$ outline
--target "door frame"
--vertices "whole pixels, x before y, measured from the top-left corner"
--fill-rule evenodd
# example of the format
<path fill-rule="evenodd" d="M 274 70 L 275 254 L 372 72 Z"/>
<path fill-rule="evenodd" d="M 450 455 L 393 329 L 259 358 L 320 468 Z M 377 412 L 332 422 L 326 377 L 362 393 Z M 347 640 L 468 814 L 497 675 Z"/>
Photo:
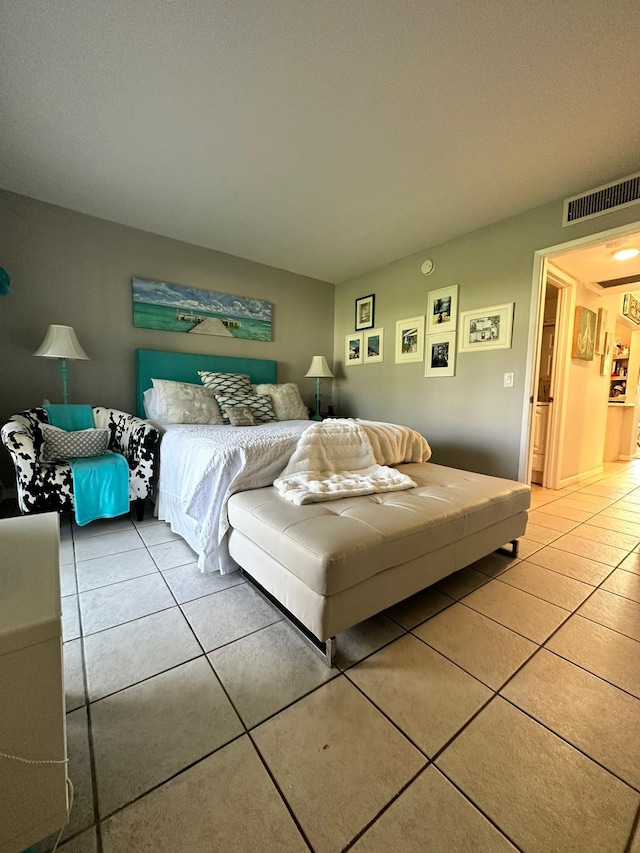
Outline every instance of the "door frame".
<path fill-rule="evenodd" d="M 544 294 L 549 265 L 553 258 L 574 249 L 600 244 L 608 240 L 640 231 L 640 220 L 620 227 L 605 230 L 543 249 L 534 251 L 531 294 L 527 340 L 527 359 L 525 368 L 524 387 L 529 391 L 524 400 L 522 416 L 518 477 L 520 481 L 530 484 L 532 445 L 533 405 L 531 399 L 537 394 L 538 361 L 544 315 Z M 559 298 L 556 352 L 558 356 L 554 370 L 557 382 L 554 386 L 554 404 L 552 411 L 553 430 L 549 424 L 549 439 L 547 447 L 550 457 L 544 473 L 549 488 L 559 488 L 561 481 L 562 444 L 564 427 L 566 420 L 565 400 L 569 379 L 569 358 L 573 316 L 575 305 L 575 281 L 557 268 L 553 270 L 554 282 L 562 282 Z M 563 296 L 562 316 L 560 316 L 560 300 Z"/>

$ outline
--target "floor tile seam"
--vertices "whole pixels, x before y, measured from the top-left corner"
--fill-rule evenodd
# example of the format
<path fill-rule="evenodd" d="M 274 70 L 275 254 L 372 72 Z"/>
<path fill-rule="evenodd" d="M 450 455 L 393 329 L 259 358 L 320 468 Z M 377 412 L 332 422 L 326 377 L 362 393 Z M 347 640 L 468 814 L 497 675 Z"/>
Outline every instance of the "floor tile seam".
<path fill-rule="evenodd" d="M 132 799 L 118 806 L 114 809 L 103 816 L 99 816 L 99 823 L 102 824 L 112 819 L 113 817 L 144 799 L 149 795 L 161 788 L 208 759 L 220 751 L 243 737 L 248 735 L 247 731 L 242 731 L 214 749 L 171 774 L 161 781 L 153 785 L 144 791 L 138 794 Z"/>
<path fill-rule="evenodd" d="M 635 837 L 636 833 L 640 833 L 640 805 L 639 803 L 636 813 L 635 818 L 632 824 L 629 837 L 623 853 L 632 853 L 633 842 Z"/>
<path fill-rule="evenodd" d="M 416 772 L 385 805 L 354 837 L 339 853 L 347 853 L 366 833 L 391 807 L 403 794 L 410 786 L 414 784 L 421 775 L 425 773 L 428 768 L 432 763 L 429 761 Z"/>
<path fill-rule="evenodd" d="M 597 621 L 597 619 L 590 617 L 576 611 L 575 615 L 579 615 L 584 618 L 593 623 L 603 627 L 607 628 L 615 633 L 628 639 L 633 640 L 636 642 L 640 642 L 638 639 L 617 629 L 610 626 Z"/>
<path fill-rule="evenodd" d="M 600 674 L 594 672 L 586 666 L 575 661 L 556 650 L 545 646 L 541 647 L 546 651 L 567 662 L 586 673 L 598 679 L 604 683 L 616 688 L 630 697 L 640 701 L 640 695 L 633 694 L 632 692 L 611 681 Z"/>
<path fill-rule="evenodd" d="M 623 599 L 634 603 L 640 605 L 640 599 L 636 599 L 615 590 L 600 585 L 598 588 L 605 592 Z M 610 574 L 607 578 L 604 579 L 603 584 L 611 576 Z M 624 571 L 621 569 L 617 568 L 613 571 Z M 627 574 L 633 574 L 632 572 Z"/>
<path fill-rule="evenodd" d="M 77 595 L 85 593 L 92 592 L 95 590 L 104 589 L 121 583 L 125 583 L 129 581 L 136 580 L 143 577 L 148 577 L 156 574 L 158 571 L 154 566 L 153 570 L 130 578 L 126 578 L 98 585 L 98 586 L 82 589 L 78 589 Z M 76 568 L 76 575 L 77 573 L 77 566 Z"/>
<path fill-rule="evenodd" d="M 87 686 L 87 706 L 94 705 L 101 701 L 117 695 L 133 687 L 136 687 L 158 676 L 163 675 L 186 664 L 198 659 L 202 657 L 202 654 L 196 654 L 185 659 L 173 665 L 119 688 L 96 698 L 90 698 Z"/>
<path fill-rule="evenodd" d="M 609 768 L 599 760 L 590 755 L 582 748 L 554 729 L 548 724 L 539 719 L 531 712 L 519 705 L 501 692 L 505 688 L 501 688 L 501 691 L 497 694 L 500 698 L 509 703 L 512 707 L 526 716 L 533 722 L 537 724 L 566 744 L 580 754 L 625 785 L 640 796 L 640 783 L 635 785 L 622 778 L 620 775 Z"/>
<path fill-rule="evenodd" d="M 528 663 L 535 654 L 540 650 L 541 646 L 534 641 L 524 637 L 516 632 L 491 620 L 489 620 L 517 636 L 522 638 L 533 644 L 537 648 L 532 649 L 528 657 L 519 665 L 515 671 L 502 682 L 500 687 L 496 688 L 484 681 L 476 674 L 469 671 L 461 664 L 450 657 L 444 652 L 425 639 L 414 634 L 415 637 L 426 645 L 432 650 L 437 652 L 450 662 L 454 664 L 494 693 L 498 693 L 523 666 Z M 484 616 L 483 613 L 478 615 Z M 477 611 L 472 612 L 477 613 Z"/>
<path fill-rule="evenodd" d="M 494 618 L 479 610 L 477 610 L 462 599 L 459 603 L 472 611 L 473 613 L 478 614 L 489 620 L 495 624 L 510 631 L 519 637 L 533 643 L 538 647 L 542 646 L 546 639 L 543 641 L 537 641 L 510 626 L 508 626 Z M 567 616 L 560 624 L 557 628 L 552 631 L 551 637 L 573 614 L 571 612 L 567 612 Z"/>
<path fill-rule="evenodd" d="M 101 536 L 108 536 L 120 534 L 125 534 L 135 532 L 140 535 L 133 523 L 130 528 L 125 528 L 117 530 L 102 531 L 98 531 L 81 535 L 77 535 L 74 528 L 72 531 L 72 537 L 74 544 L 90 541 Z"/>
<path fill-rule="evenodd" d="M 526 853 L 526 851 L 516 843 L 514 839 L 509 836 L 504 828 L 500 827 L 496 820 L 485 811 L 441 766 L 436 764 L 434 759 L 432 763 L 437 771 L 454 787 L 463 798 L 487 820 L 513 847 L 519 853 Z"/>
<path fill-rule="evenodd" d="M 140 539 L 140 545 L 135 547 L 123 548 L 115 551 L 102 554 L 98 554 L 87 557 L 79 557 L 74 547 L 74 555 L 76 563 L 89 563 L 95 560 L 121 556 L 122 554 L 131 553 L 142 550 L 146 550 L 147 546 Z"/>
<path fill-rule="evenodd" d="M 204 652 L 205 655 L 211 654 L 225 648 L 229 647 L 235 643 L 254 635 L 267 628 L 271 627 L 279 622 L 286 622 L 282 615 L 278 615 L 274 621 L 254 629 L 245 634 L 234 638 Z M 184 618 L 189 622 L 189 626 L 194 634 L 195 637 L 195 631 L 191 625 L 186 614 L 183 613 Z M 200 647 L 204 649 L 202 642 L 196 637 Z"/>
<path fill-rule="evenodd" d="M 601 560 L 594 559 L 593 557 L 587 557 L 582 554 L 573 552 L 559 546 L 559 539 L 552 542 L 548 547 L 554 547 L 564 553 L 570 554 L 576 557 L 580 557 L 584 559 L 588 559 L 592 561 L 608 567 L 616 568 L 622 562 L 629 557 L 630 554 L 633 553 L 633 549 L 630 551 L 615 564 L 606 563 Z M 594 541 L 587 539 L 583 539 L 583 541 Z M 614 548 L 617 546 L 605 546 Z M 615 549 L 617 550 L 624 551 L 624 549 Z M 606 544 L 604 543 L 596 543 L 599 544 Z"/>
<path fill-rule="evenodd" d="M 389 646 L 404 635 L 411 633 L 413 629 L 407 629 L 394 622 L 393 624 L 401 629 L 402 633 L 397 636 L 392 638 L 385 642 L 380 646 L 369 652 L 362 657 L 344 667 L 344 669 L 340 668 L 339 664 L 333 664 L 339 669 L 342 674 L 346 673 L 350 669 L 358 665 Z M 436 615 L 439 615 L 437 613 L 418 624 L 424 624 Z M 448 609 L 449 605 L 443 609 Z M 438 611 L 439 613 L 444 611 Z"/>
<path fill-rule="evenodd" d="M 83 628 L 81 636 L 83 638 L 96 636 L 112 629 L 121 627 L 125 625 L 130 625 L 147 617 L 171 610 L 175 607 L 179 607 L 179 605 L 172 604 L 152 611 L 114 624 L 100 629 L 96 631 L 90 631 L 85 633 Z M 79 607 L 81 618 L 82 616 L 82 609 Z"/>
<path fill-rule="evenodd" d="M 527 589 L 507 580 L 502 580 L 501 582 L 521 591 L 526 592 L 543 601 L 566 610 L 569 608 L 547 598 L 542 598 L 542 596 L 532 592 Z M 560 577 L 565 577 L 569 580 L 573 580 L 577 583 L 585 583 L 557 572 L 555 573 Z M 569 612 L 575 612 L 576 609 L 582 605 L 590 593 L 587 593 L 587 596 Z M 584 584 L 592 589 L 593 589 L 592 585 L 588 584 Z M 546 567 L 540 566 L 536 566 L 543 569 Z M 534 563 L 531 565 L 538 565 Z M 501 578 L 496 578 L 497 580 Z"/>
<path fill-rule="evenodd" d="M 488 687 L 478 679 L 468 673 L 458 664 L 453 661 L 451 661 L 435 649 L 434 651 L 440 656 L 451 663 L 465 675 L 470 677 L 479 684 L 490 691 L 491 695 L 487 697 L 465 722 L 446 742 L 443 746 L 436 750 L 433 756 L 428 755 L 424 748 L 418 745 L 409 734 L 402 729 L 399 723 L 395 721 L 360 686 L 350 678 L 348 672 L 342 673 L 348 680 L 377 711 L 429 762 L 435 762 L 437 756 L 441 754 L 444 750 L 497 695 L 497 691 Z M 421 638 L 414 637 L 417 641 Z"/>
<path fill-rule="evenodd" d="M 183 601 L 178 601 L 175 592 L 171 590 L 178 606 L 186 605 L 196 601 L 198 601 L 211 595 L 246 584 L 246 581 L 240 580 L 238 582 L 222 588 L 218 590 L 208 591 L 198 595 L 193 598 L 190 598 Z"/>
<path fill-rule="evenodd" d="M 512 589 L 517 589 L 527 595 L 529 595 L 539 601 L 543 601 L 545 603 L 571 614 L 575 612 L 575 609 L 571 609 L 558 605 L 543 598 L 536 594 L 515 586 L 503 580 L 500 580 L 501 575 L 493 580 L 495 580 Z M 577 607 L 582 606 L 583 602 Z M 467 594 L 471 595 L 472 593 Z"/>
<path fill-rule="evenodd" d="M 263 755 L 251 733 L 248 731 L 247 735 L 256 755 L 261 763 L 275 790 L 304 842 L 307 846 L 310 853 L 314 853 L 314 848 L 302 826 L 300 821 L 295 814 L 293 808 L 288 801 L 281 787 L 277 781 L 274 774 L 269 766 L 265 756 Z"/>
<path fill-rule="evenodd" d="M 150 548 L 159 546 L 149 546 L 147 549 L 151 558 L 153 561 L 156 567 L 160 572 L 184 567 L 192 564 L 197 561 L 191 559 L 185 561 L 185 562 L 170 566 L 165 566 L 163 570 L 160 566 L 151 552 Z M 168 544 L 167 542 L 162 544 Z"/>
<path fill-rule="evenodd" d="M 403 629 L 405 632 L 409 632 L 419 625 L 423 624 L 434 616 L 444 611 L 458 602 L 445 593 L 441 593 L 439 590 L 435 590 L 446 598 L 450 599 L 450 603 L 447 603 L 442 609 L 437 611 L 414 625 L 410 629 L 403 625 L 395 618 L 388 613 L 389 608 L 381 612 L 399 627 Z M 423 591 L 434 587 L 436 585 L 432 583 L 431 587 L 425 587 Z M 401 604 L 404 599 L 395 604 Z M 397 605 L 391 605 L 391 607 L 395 607 Z"/>
<path fill-rule="evenodd" d="M 99 820 L 99 809 L 97 779 L 97 770 L 94 743 L 91 712 L 88 703 L 85 711 L 87 723 L 87 731 L 92 792 L 93 821 L 96 828 L 96 835 L 98 838 L 98 851 L 102 850 L 101 839 L 101 834 L 98 828 Z"/>
<path fill-rule="evenodd" d="M 586 585 L 595 589 L 600 585 L 598 584 L 594 584 L 574 576 L 566 574 L 558 569 L 543 565 L 535 562 L 528 558 L 522 562 L 531 562 L 531 564 L 548 571 L 553 572 L 561 577 L 567 578 Z M 611 571 L 604 577 L 602 583 L 617 569 L 614 567 L 606 566 Z M 590 558 L 581 558 L 585 560 Z M 603 566 L 606 564 L 598 564 Z M 567 551 L 562 553 L 568 553 Z"/>

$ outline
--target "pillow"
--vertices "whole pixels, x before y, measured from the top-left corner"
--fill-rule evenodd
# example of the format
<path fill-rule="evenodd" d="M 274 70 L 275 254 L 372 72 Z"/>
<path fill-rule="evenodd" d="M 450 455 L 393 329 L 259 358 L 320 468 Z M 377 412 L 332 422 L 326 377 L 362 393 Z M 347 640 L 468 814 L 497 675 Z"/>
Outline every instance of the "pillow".
<path fill-rule="evenodd" d="M 286 383 L 282 384 L 260 384 L 252 386 L 256 394 L 263 395 L 270 395 L 275 415 L 278 421 L 301 419 L 307 420 L 309 417 L 307 408 L 302 400 L 298 386 L 294 383 Z"/>
<path fill-rule="evenodd" d="M 235 374 L 204 371 L 198 371 L 202 383 L 206 388 L 213 389 L 215 394 L 221 394 L 225 396 L 240 396 L 251 395 L 253 392 L 249 375 L 245 374 Z"/>
<path fill-rule="evenodd" d="M 155 412 L 151 416 L 158 421 L 167 423 L 220 424 L 224 422 L 212 390 L 193 383 L 186 383 L 152 378 L 154 394 L 151 409 Z"/>
<path fill-rule="evenodd" d="M 240 396 L 225 396 L 217 394 L 216 399 L 222 411 L 227 407 L 247 406 L 251 409 L 256 423 L 262 423 L 276 421 L 271 399 L 268 395 L 247 394 Z M 223 422 L 230 423 L 230 419 L 227 416 Z"/>
<path fill-rule="evenodd" d="M 227 406 L 223 407 L 223 416 L 229 419 L 231 426 L 254 426 L 256 423 L 251 407 L 247 405 L 239 405 L 237 406 Z"/>
<path fill-rule="evenodd" d="M 40 427 L 44 441 L 42 453 L 44 462 L 66 461 L 70 458 L 84 458 L 100 456 L 107 452 L 108 448 L 110 432 L 108 429 L 92 429 L 67 431 L 46 423 L 41 423 Z"/>

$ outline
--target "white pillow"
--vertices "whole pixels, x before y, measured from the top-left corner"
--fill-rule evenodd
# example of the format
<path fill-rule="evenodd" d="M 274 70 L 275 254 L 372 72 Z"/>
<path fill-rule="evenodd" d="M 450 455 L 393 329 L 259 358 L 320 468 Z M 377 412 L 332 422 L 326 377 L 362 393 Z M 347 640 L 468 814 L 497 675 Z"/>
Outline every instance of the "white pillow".
<path fill-rule="evenodd" d="M 145 408 L 150 417 L 158 421 L 166 423 L 217 424 L 223 424 L 223 418 L 212 390 L 196 384 L 157 379 L 153 378 L 153 397 L 148 406 L 145 398 Z"/>
<path fill-rule="evenodd" d="M 68 431 L 46 423 L 41 423 L 40 427 L 44 442 L 42 453 L 44 461 L 65 461 L 71 458 L 84 458 L 100 456 L 107 453 L 110 433 L 108 429 L 91 429 Z"/>
<path fill-rule="evenodd" d="M 301 397 L 297 384 L 293 383 L 286 383 L 282 384 L 262 384 L 254 385 L 253 388 L 256 394 L 265 395 L 269 395 L 272 401 L 274 412 L 278 421 L 287 420 L 303 419 L 305 420 L 309 418 L 308 411 Z"/>

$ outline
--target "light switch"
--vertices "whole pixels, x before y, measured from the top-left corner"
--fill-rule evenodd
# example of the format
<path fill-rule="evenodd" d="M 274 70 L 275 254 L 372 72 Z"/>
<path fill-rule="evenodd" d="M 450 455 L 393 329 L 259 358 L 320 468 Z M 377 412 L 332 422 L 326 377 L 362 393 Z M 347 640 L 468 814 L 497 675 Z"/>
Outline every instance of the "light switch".
<path fill-rule="evenodd" d="M 514 372 L 505 372 L 504 375 L 504 388 L 514 388 Z"/>

